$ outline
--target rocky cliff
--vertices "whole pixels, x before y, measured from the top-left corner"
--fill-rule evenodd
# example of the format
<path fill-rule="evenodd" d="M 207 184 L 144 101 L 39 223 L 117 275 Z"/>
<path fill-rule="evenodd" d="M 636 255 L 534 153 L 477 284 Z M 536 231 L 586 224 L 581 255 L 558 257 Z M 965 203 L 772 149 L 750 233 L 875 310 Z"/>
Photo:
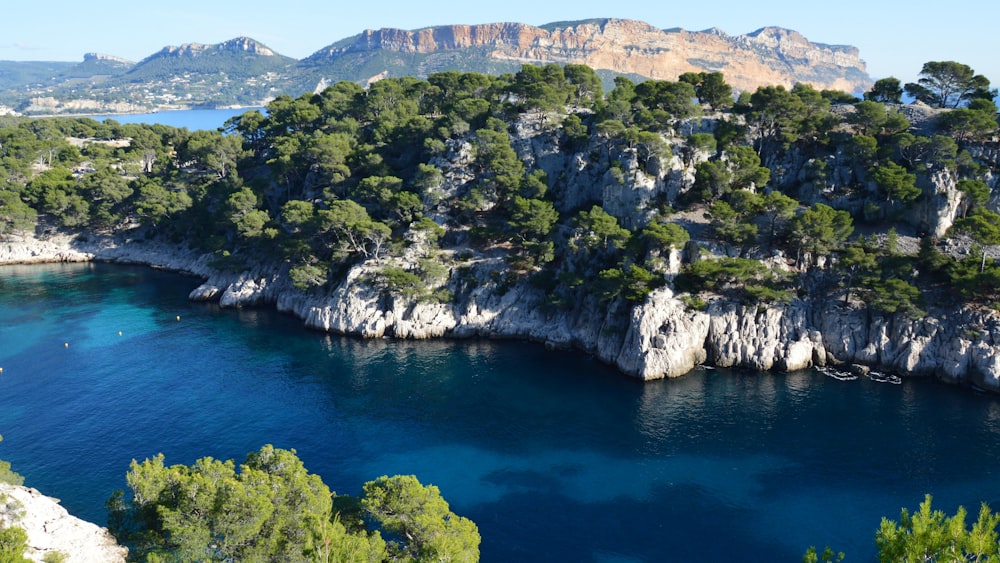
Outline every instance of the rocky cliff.
<path fill-rule="evenodd" d="M 753 90 L 759 86 L 780 84 L 790 87 L 798 82 L 809 83 L 818 88 L 860 93 L 872 84 L 856 47 L 814 44 L 795 31 L 773 27 L 764 28 L 745 35 L 731 36 L 717 29 L 693 32 L 680 29 L 662 30 L 640 21 L 606 19 L 579 22 L 557 23 L 539 27 L 518 23 L 440 26 L 413 31 L 394 29 L 368 30 L 355 37 L 327 47 L 308 58 L 313 62 L 367 56 L 377 52 L 447 56 L 454 66 L 463 66 L 457 51 L 478 57 L 484 49 L 487 57 L 495 61 L 534 64 L 561 63 L 583 64 L 598 70 L 662 80 L 675 80 L 684 72 L 717 71 L 725 74 L 727 82 L 742 90 Z"/>
<path fill-rule="evenodd" d="M 93 260 L 141 263 L 191 273 L 207 280 L 189 295 L 196 300 L 218 300 L 223 307 L 271 305 L 300 317 L 310 328 L 370 338 L 488 337 L 530 339 L 550 346 L 581 349 L 642 380 L 683 375 L 701 364 L 767 370 L 793 370 L 816 366 L 862 366 L 911 375 L 927 375 L 1000 392 L 1000 317 L 988 308 L 931 309 L 926 316 L 881 315 L 860 304 L 820 296 L 749 307 L 718 298 L 702 310 L 691 310 L 668 286 L 655 291 L 635 307 L 621 302 L 607 307 L 591 297 L 557 310 L 545 307 L 546 293 L 527 281 L 511 283 L 502 276 L 509 268 L 502 250 L 472 251 L 460 244 L 436 258 L 449 268 L 443 286 L 455 299 L 448 303 L 388 296 L 369 281 L 388 263 L 408 268 L 427 256 L 427 248 L 415 239 L 402 257 L 366 260 L 353 266 L 336 286 L 304 293 L 294 288 L 283 265 L 259 264 L 243 272 L 222 272 L 211 269 L 209 256 L 200 256 L 184 248 L 135 239 L 90 236 L 86 239 L 56 236 L 45 240 L 30 239 L 0 243 L 0 263 Z M 680 137 L 674 139 L 675 153 L 655 166 L 640 168 L 633 156 L 583 149 L 590 159 L 559 149 L 558 131 L 527 115 L 515 127 L 512 144 L 523 162 L 564 180 L 552 188 L 557 207 L 567 211 L 595 201 L 630 229 L 643 225 L 642 211 L 662 200 L 671 201 L 693 185 L 693 166 L 708 155 L 685 155 Z M 916 227 L 943 233 L 961 211 L 962 196 L 950 174 L 938 172 L 920 179 L 927 198 L 911 217 Z M 435 163 L 445 173 L 440 192 L 453 193 L 464 188 L 471 144 L 456 140 L 447 155 Z M 777 182 L 798 177 L 810 161 L 793 151 L 775 166 Z M 662 257 L 668 279 L 679 271 L 683 252 L 676 248 Z M 705 221 L 695 212 L 677 218 L 697 240 Z M 679 136 L 712 127 L 710 120 L 697 119 L 678 127 Z M 854 185 L 849 168 L 833 160 L 830 176 Z M 624 167 L 624 182 L 607 174 L 608 163 L 601 160 L 615 159 Z M 822 278 L 823 264 L 813 267 L 808 275 Z M 776 256 L 774 267 L 788 267 Z M 701 241 L 704 251 L 713 252 L 712 246 Z"/>
<path fill-rule="evenodd" d="M 25 556 L 34 561 L 47 561 L 46 557 L 51 557 L 59 553 L 64 554 L 66 563 L 125 563 L 128 549 L 119 545 L 106 529 L 73 517 L 60 505 L 58 500 L 44 495 L 31 488 L 0 483 L 0 525 L 21 527 L 28 533 L 28 549 Z"/>

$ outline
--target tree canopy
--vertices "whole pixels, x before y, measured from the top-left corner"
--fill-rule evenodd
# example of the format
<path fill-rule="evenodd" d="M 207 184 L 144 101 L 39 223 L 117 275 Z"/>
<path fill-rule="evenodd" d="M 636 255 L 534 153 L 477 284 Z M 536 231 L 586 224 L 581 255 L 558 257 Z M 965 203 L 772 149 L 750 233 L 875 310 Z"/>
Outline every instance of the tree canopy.
<path fill-rule="evenodd" d="M 953 61 L 932 61 L 924 64 L 916 83 L 907 83 L 904 88 L 907 94 L 934 107 L 945 108 L 957 108 L 961 104 L 977 98 L 991 99 L 996 96 L 996 90 L 990 90 L 990 81 L 984 76 L 975 74 L 974 70 L 967 65 Z"/>
<path fill-rule="evenodd" d="M 126 478 L 132 496 L 127 502 L 123 491 L 116 492 L 108 502 L 110 531 L 122 542 L 130 547 L 130 556 L 150 561 L 343 561 L 374 562 L 403 560 L 478 562 L 480 537 L 474 522 L 452 513 L 437 487 L 421 485 L 414 476 L 383 477 L 365 484 L 360 498 L 333 495 L 319 477 L 308 472 L 294 450 L 282 450 L 269 445 L 249 454 L 242 465 L 206 457 L 189 466 L 180 465 L 166 466 L 162 454 L 141 462 L 133 461 Z M 382 537 L 383 532 L 391 538 L 388 544 Z M 374 529 L 367 529 L 366 522 L 374 523 Z"/>

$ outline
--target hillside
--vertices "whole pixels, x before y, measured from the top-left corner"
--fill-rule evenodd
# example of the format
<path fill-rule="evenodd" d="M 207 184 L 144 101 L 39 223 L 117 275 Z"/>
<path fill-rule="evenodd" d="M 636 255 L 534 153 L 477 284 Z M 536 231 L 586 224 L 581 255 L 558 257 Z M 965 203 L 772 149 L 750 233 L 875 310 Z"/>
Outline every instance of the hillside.
<path fill-rule="evenodd" d="M 996 105 L 981 98 L 953 110 L 858 100 L 808 86 L 764 87 L 735 101 L 723 74 L 703 73 L 678 82 L 619 80 L 608 94 L 589 66 L 526 66 L 510 77 L 445 71 L 427 78 L 385 78 L 367 88 L 343 81 L 316 95 L 276 98 L 263 113 L 250 111 L 234 120 L 229 135 L 63 119 L 25 122 L 0 131 L 8 174 L 0 198 L 0 262 L 82 259 L 161 261 L 133 254 L 156 248 L 145 239 L 172 240 L 191 250 L 173 267 L 208 278 L 191 296 L 231 307 L 273 305 L 319 330 L 376 338 L 494 337 L 523 338 L 580 349 L 643 379 L 681 376 L 700 364 L 786 370 L 816 367 L 930 376 L 1000 392 L 1000 262 L 995 259 L 1000 239 Z M 50 234 L 58 229 L 83 235 L 59 246 Z"/>
<path fill-rule="evenodd" d="M 834 89 L 856 94 L 870 86 L 871 80 L 856 47 L 814 44 L 795 31 L 769 27 L 744 35 L 730 36 L 716 29 L 694 32 L 679 29 L 661 30 L 640 21 L 605 19 L 553 23 L 538 27 L 517 23 L 441 26 L 412 31 L 393 29 L 369 30 L 329 45 L 300 61 L 282 55 L 252 39 L 243 37 L 212 45 L 191 43 L 167 47 L 136 63 L 106 55 L 88 54 L 82 63 L 17 63 L 0 61 L 0 103 L 24 114 L 135 111 L 198 106 L 261 105 L 280 94 L 297 96 L 342 80 L 364 84 L 379 78 L 408 76 L 421 77 L 447 70 L 480 72 L 494 75 L 517 72 L 523 64 L 583 64 L 595 69 L 609 88 L 614 76 L 624 75 L 632 79 L 676 80 L 684 72 L 723 72 L 733 87 L 748 91 L 762 85 L 809 83 L 819 89 Z"/>

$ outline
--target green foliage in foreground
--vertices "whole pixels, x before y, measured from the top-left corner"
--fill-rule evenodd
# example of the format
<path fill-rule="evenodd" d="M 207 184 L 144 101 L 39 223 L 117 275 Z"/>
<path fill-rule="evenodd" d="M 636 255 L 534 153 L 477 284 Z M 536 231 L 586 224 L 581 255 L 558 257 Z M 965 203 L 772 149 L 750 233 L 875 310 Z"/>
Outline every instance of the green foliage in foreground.
<path fill-rule="evenodd" d="M 141 561 L 272 561 L 276 562 L 339 561 L 375 562 L 382 561 L 478 561 L 480 537 L 475 523 L 452 512 L 436 486 L 422 486 L 414 476 L 382 477 L 366 484 L 361 499 L 334 495 L 317 475 L 310 474 L 292 450 L 281 450 L 268 445 L 250 454 L 238 470 L 232 459 L 225 462 L 206 457 L 189 466 L 166 466 L 162 454 L 141 463 L 133 461 L 126 478 L 133 497 L 128 503 L 120 490 L 108 500 L 109 528 L 119 541 L 129 546 L 131 559 Z M 382 537 L 380 529 L 391 536 L 388 544 Z"/>
<path fill-rule="evenodd" d="M 927 494 L 918 511 L 911 513 L 902 508 L 899 523 L 884 517 L 875 537 L 880 563 L 950 562 L 1000 562 L 1000 543 L 996 529 L 1000 521 L 1000 514 L 994 514 L 985 503 L 981 505 L 978 518 L 970 528 L 966 523 L 967 512 L 964 507 L 959 507 L 952 517 L 939 510 L 931 510 L 932 496 Z M 803 557 L 803 563 L 815 563 L 821 561 L 841 561 L 846 556 L 842 553 L 835 554 L 829 546 L 822 553 L 818 553 L 815 547 L 810 547 Z"/>
<path fill-rule="evenodd" d="M 876 536 L 880 562 L 950 561 L 1000 561 L 1000 545 L 996 528 L 1000 521 L 1000 514 L 993 514 L 985 502 L 981 505 L 978 518 L 971 528 L 967 528 L 965 520 L 968 512 L 960 506 L 954 516 L 947 516 L 941 510 L 931 510 L 931 495 L 927 494 L 916 513 L 910 514 L 904 507 L 898 523 L 884 517 Z"/>
<path fill-rule="evenodd" d="M 31 563 L 32 560 L 25 558 L 23 555 L 28 546 L 28 537 L 26 531 L 21 528 L 15 527 L 8 527 L 4 528 L 0 528 L 0 563 Z"/>

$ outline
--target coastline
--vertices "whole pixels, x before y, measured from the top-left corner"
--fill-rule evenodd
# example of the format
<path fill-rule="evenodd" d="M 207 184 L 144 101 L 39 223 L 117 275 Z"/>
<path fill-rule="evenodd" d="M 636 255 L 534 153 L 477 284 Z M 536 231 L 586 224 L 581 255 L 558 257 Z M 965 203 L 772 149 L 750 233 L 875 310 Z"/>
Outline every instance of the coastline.
<path fill-rule="evenodd" d="M 119 545 L 108 529 L 73 516 L 54 498 L 46 496 L 37 490 L 29 487 L 11 485 L 0 482 L 0 498 L 6 497 L 6 501 L 0 504 L 0 523 L 25 529 L 28 536 L 28 548 L 24 556 L 36 561 L 47 561 L 47 557 L 60 553 L 67 557 L 65 561 L 69 563 L 101 562 L 106 563 L 125 563 L 128 549 Z"/>
<path fill-rule="evenodd" d="M 357 337 L 414 339 L 479 337 L 536 341 L 550 348 L 581 350 L 618 369 L 621 373 L 643 380 L 680 377 L 701 366 L 777 371 L 823 368 L 865 373 L 870 370 L 905 376 L 934 377 L 943 381 L 1000 394 L 1000 315 L 980 309 L 942 310 L 917 320 L 901 315 L 885 316 L 870 315 L 866 307 L 846 308 L 828 300 L 809 302 L 800 301 L 760 308 L 717 300 L 704 310 L 691 310 L 666 287 L 653 291 L 644 302 L 627 311 L 606 309 L 597 303 L 581 303 L 568 312 L 544 313 L 544 295 L 525 282 L 500 290 L 490 278 L 490 261 L 485 259 L 474 273 L 475 284 L 453 303 L 424 302 L 395 297 L 387 298 L 377 289 L 361 281 L 385 265 L 375 260 L 354 265 L 337 287 L 306 293 L 296 290 L 278 266 L 263 266 L 240 272 L 224 272 L 211 267 L 212 255 L 198 253 L 186 247 L 146 239 L 140 230 L 111 236 L 54 234 L 42 240 L 33 236 L 0 242 L 0 265 L 95 261 L 142 265 L 196 276 L 204 282 L 188 294 L 195 301 L 217 301 L 221 307 L 270 306 L 299 318 L 307 328 Z"/>

